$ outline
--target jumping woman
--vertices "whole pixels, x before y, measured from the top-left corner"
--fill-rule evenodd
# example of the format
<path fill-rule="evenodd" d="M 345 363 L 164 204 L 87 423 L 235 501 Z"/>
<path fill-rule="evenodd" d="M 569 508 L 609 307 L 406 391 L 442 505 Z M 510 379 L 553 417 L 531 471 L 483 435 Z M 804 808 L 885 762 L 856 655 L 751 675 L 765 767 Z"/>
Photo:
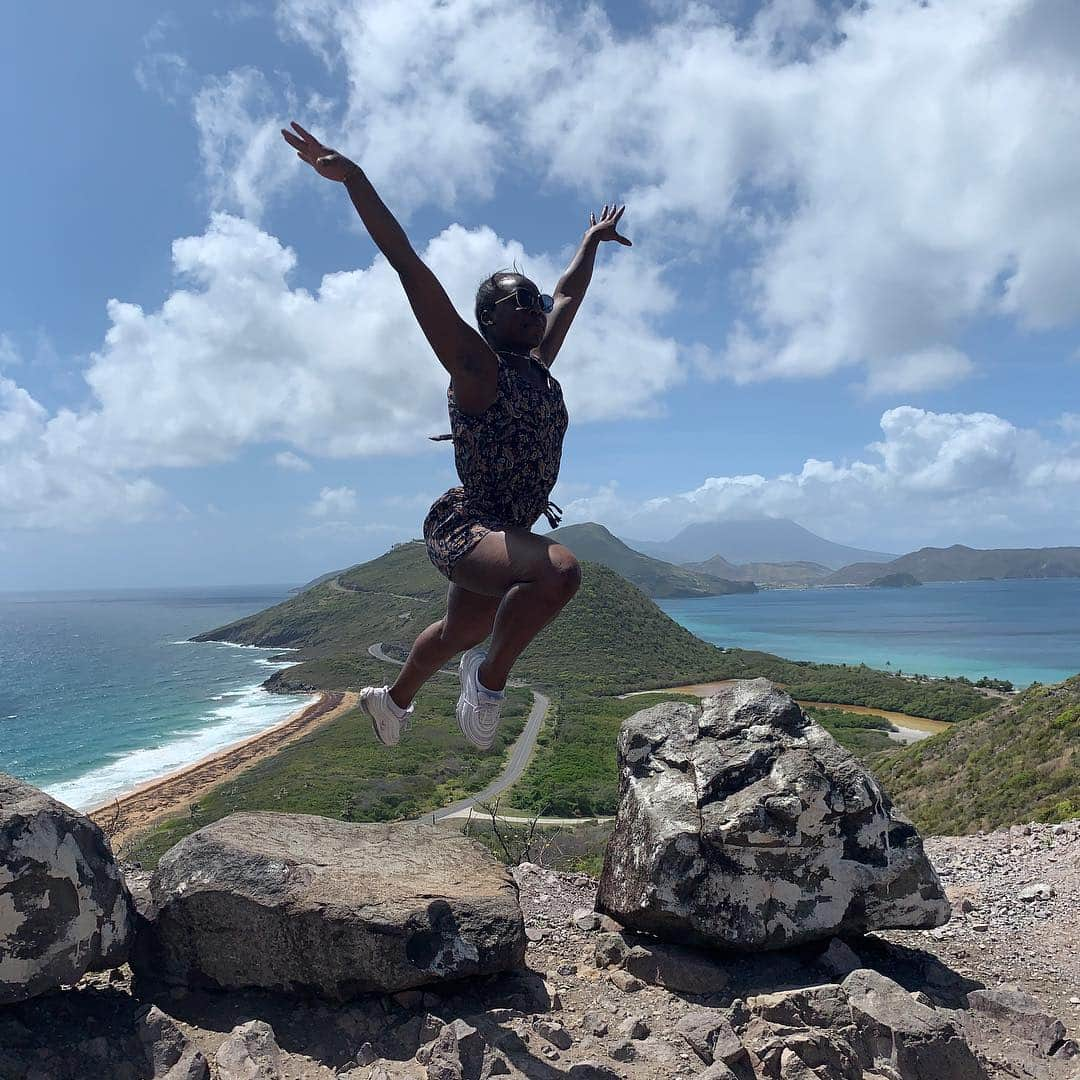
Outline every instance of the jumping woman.
<path fill-rule="evenodd" d="M 360 700 L 378 739 L 387 747 L 397 744 L 408 725 L 414 697 L 425 681 L 454 655 L 465 650 L 460 662 L 461 692 L 455 712 L 465 738 L 483 751 L 494 745 L 508 673 L 520 653 L 574 596 L 580 585 L 580 566 L 569 548 L 530 530 L 541 514 L 555 528 L 560 510 L 548 500 L 558 476 L 563 438 L 569 421 L 560 385 L 549 372 L 591 281 L 597 247 L 603 240 L 631 245 L 616 229 L 626 207 L 605 206 L 598 217 L 593 214 L 577 253 L 549 297 L 524 275 L 506 270 L 496 272 L 480 284 L 474 309 L 479 333 L 458 315 L 439 281 L 412 248 L 405 233 L 358 165 L 320 142 L 295 122 L 281 134 L 302 160 L 327 179 L 343 183 L 369 235 L 398 274 L 416 318 L 435 355 L 449 374 L 448 413 L 457 471 L 461 484 L 438 497 L 424 520 L 423 533 L 430 560 L 449 581 L 446 615 L 419 634 L 394 685 L 362 688 Z M 489 650 L 477 648 L 491 634 Z"/>

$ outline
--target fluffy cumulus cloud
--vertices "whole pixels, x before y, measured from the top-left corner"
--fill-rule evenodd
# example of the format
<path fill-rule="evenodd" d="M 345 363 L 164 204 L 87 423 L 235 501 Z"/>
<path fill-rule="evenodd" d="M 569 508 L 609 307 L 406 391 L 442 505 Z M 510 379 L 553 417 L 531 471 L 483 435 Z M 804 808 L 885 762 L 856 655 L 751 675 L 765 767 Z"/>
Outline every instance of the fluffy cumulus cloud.
<path fill-rule="evenodd" d="M 355 513 L 358 508 L 357 494 L 354 489 L 344 485 L 336 488 L 328 487 L 323 487 L 317 499 L 309 506 L 308 511 L 313 517 L 326 519 L 339 518 L 346 518 Z"/>
<path fill-rule="evenodd" d="M 163 491 L 147 479 L 127 476 L 120 470 L 98 467 L 50 443 L 48 411 L 26 391 L 10 379 L 0 376 L 0 528 L 61 528 L 79 531 L 109 522 L 143 520 L 164 511 L 169 503 Z"/>
<path fill-rule="evenodd" d="M 666 539 L 687 523 L 718 518 L 791 517 L 826 534 L 872 542 L 887 531 L 896 546 L 905 541 L 920 545 L 934 537 L 951 544 L 958 537 L 993 536 L 996 542 L 1025 544 L 1034 536 L 1053 528 L 1063 537 L 1080 525 L 1080 447 L 1048 439 L 990 413 L 937 413 L 906 406 L 886 411 L 881 418 L 882 439 L 868 447 L 867 460 L 840 462 L 808 458 L 798 471 L 767 477 L 758 474 L 708 477 L 694 489 L 640 500 L 625 498 L 614 483 L 566 505 L 566 522 L 600 520 L 622 534 L 644 539 Z"/>
<path fill-rule="evenodd" d="M 36 447 L 34 461 L 44 475 L 52 463 L 76 461 L 99 477 L 136 476 L 147 468 L 205 465 L 229 460 L 247 445 L 287 443 L 275 460 L 281 468 L 303 470 L 308 455 L 342 458 L 366 455 L 444 453 L 426 438 L 446 429 L 446 375 L 420 332 L 396 275 L 381 257 L 361 270 L 326 275 L 314 293 L 290 286 L 295 254 L 249 221 L 217 213 L 205 233 L 175 241 L 172 258 L 180 286 L 153 312 L 119 300 L 109 301 L 110 330 L 84 372 L 92 400 L 84 410 L 65 408 L 51 417 L 12 382 L 11 403 L 0 425 Z M 609 259 L 597 272 L 596 302 L 590 298 L 590 317 L 569 338 L 557 366 L 575 422 L 647 413 L 665 389 L 683 376 L 679 348 L 652 327 L 674 301 L 647 260 Z M 480 277 L 516 261 L 547 282 L 559 272 L 550 255 L 529 253 L 485 228 L 469 230 L 454 225 L 435 237 L 422 252 L 462 311 L 468 311 Z M 37 523 L 36 514 L 12 501 L 9 522 Z M 152 486 L 132 478 L 129 498 L 147 498 Z"/>
<path fill-rule="evenodd" d="M 733 238 L 747 254 L 735 276 L 736 314 L 729 336 L 713 350 L 712 371 L 735 380 L 826 375 L 846 366 L 866 365 L 866 390 L 872 394 L 939 388 L 967 376 L 973 363 L 955 348 L 956 337 L 972 320 L 993 313 L 1033 328 L 1059 327 L 1080 318 L 1080 250 L 1073 240 L 1080 225 L 1080 7 L 1068 0 L 957 0 L 946 5 L 887 0 L 858 4 L 771 0 L 747 26 L 727 21 L 724 7 L 685 2 L 653 6 L 653 21 L 633 31 L 614 28 L 600 5 L 552 4 L 511 5 L 494 0 L 280 0 L 280 32 L 312 49 L 347 88 L 340 101 L 315 101 L 317 117 L 379 179 L 393 180 L 399 206 L 491 196 L 502 172 L 527 167 L 546 180 L 603 199 L 612 189 L 628 193 L 638 227 L 658 245 L 696 247 L 695 259 Z M 217 86 L 199 121 L 230 130 L 238 174 L 235 205 L 251 211 L 283 183 L 280 161 L 259 170 L 270 121 L 242 72 L 239 87 Z"/>

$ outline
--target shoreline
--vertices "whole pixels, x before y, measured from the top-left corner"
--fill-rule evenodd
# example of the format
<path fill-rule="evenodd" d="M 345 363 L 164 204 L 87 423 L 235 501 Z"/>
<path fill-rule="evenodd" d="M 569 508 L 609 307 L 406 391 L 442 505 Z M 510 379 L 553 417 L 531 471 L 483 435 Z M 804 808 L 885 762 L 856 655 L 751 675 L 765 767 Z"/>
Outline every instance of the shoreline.
<path fill-rule="evenodd" d="M 138 835 L 162 820 L 188 808 L 209 790 L 356 707 L 358 696 L 353 692 L 322 691 L 316 701 L 298 710 L 271 727 L 215 751 L 192 763 L 158 778 L 148 781 L 109 801 L 84 812 L 106 832 L 113 850 L 117 854 Z"/>
<path fill-rule="evenodd" d="M 888 734 L 899 734 L 903 736 L 895 741 L 912 742 L 951 729 L 951 723 L 873 707 L 795 699 L 802 708 L 831 709 L 865 715 L 879 716 L 890 721 L 896 731 Z M 655 693 L 684 693 L 704 698 L 739 680 L 729 679 L 706 683 L 700 683 L 649 690 L 635 691 L 617 695 L 621 699 Z M 784 689 L 783 684 L 776 684 L 779 688 Z"/>

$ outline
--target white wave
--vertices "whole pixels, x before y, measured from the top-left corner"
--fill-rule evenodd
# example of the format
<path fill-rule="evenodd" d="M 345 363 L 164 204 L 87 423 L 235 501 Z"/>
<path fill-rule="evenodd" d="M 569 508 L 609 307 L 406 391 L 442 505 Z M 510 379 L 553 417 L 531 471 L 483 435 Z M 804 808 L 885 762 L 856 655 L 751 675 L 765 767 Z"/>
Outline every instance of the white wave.
<path fill-rule="evenodd" d="M 211 710 L 204 716 L 210 723 L 195 731 L 175 732 L 160 745 L 132 750 L 81 776 L 46 788 L 48 793 L 77 809 L 83 810 L 97 806 L 142 784 L 175 771 L 275 725 L 290 715 L 318 700 L 318 695 L 299 696 L 272 694 L 256 684 L 238 691 L 237 701 Z"/>
<path fill-rule="evenodd" d="M 271 667 L 277 669 L 282 669 L 298 665 L 302 663 L 301 661 L 276 661 L 266 658 L 257 658 L 254 662 L 259 665 Z"/>

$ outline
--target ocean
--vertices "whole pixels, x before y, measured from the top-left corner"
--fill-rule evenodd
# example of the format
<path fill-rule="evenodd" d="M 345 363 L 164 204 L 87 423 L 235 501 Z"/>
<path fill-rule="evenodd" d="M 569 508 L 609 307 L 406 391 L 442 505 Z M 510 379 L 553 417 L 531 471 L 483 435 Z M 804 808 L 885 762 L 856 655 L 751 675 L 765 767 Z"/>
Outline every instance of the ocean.
<path fill-rule="evenodd" d="M 760 650 L 793 659 L 867 665 L 875 668 L 921 674 L 1005 678 L 1019 688 L 1034 682 L 1053 683 L 1080 672 L 1080 579 L 1052 579 L 935 583 L 904 589 L 868 588 L 821 588 L 760 591 L 756 594 L 658 601 L 660 607 L 694 634 L 717 645 Z"/>
<path fill-rule="evenodd" d="M 268 659 L 288 650 L 240 647 L 221 643 L 191 643 L 185 639 L 279 602 L 288 597 L 288 586 L 26 594 L 0 593 L 0 770 L 24 779 L 76 808 L 86 809 L 271 726 L 317 698 L 269 694 L 259 686 L 274 670 L 289 664 Z"/>

